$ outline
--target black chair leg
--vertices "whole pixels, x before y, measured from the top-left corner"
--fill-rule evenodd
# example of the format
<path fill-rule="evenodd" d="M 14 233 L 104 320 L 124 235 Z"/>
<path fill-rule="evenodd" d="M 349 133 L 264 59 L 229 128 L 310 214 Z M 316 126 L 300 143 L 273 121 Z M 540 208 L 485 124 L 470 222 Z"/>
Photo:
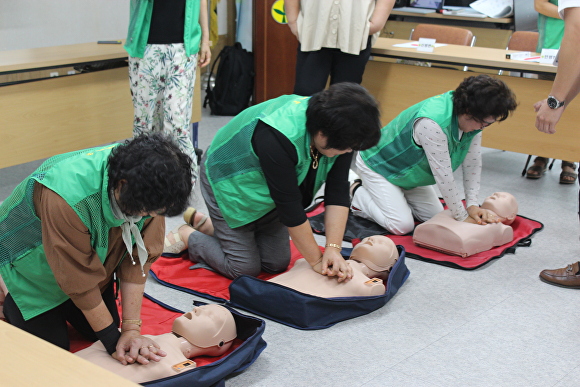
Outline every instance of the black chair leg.
<path fill-rule="evenodd" d="M 521 176 L 525 176 L 527 171 L 528 166 L 531 159 L 532 155 L 528 155 L 524 168 L 522 172 Z"/>

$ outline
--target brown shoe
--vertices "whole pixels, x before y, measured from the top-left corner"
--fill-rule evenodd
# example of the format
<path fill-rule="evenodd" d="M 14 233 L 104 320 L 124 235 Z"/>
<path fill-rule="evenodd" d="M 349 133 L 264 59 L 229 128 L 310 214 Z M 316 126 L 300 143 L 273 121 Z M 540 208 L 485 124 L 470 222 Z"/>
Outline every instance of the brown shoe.
<path fill-rule="evenodd" d="M 543 270 L 539 275 L 541 280 L 547 283 L 557 286 L 568 288 L 580 288 L 580 274 L 576 274 L 579 272 L 580 268 L 579 262 L 577 262 L 566 266 L 568 267 L 552 270 Z"/>

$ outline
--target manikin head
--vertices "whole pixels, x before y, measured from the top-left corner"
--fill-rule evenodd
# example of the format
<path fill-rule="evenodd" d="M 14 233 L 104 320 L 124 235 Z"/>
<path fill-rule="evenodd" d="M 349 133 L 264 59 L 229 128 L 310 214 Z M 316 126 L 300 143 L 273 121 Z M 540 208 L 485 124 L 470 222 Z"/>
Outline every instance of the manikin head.
<path fill-rule="evenodd" d="M 210 356 L 219 356 L 228 350 L 237 334 L 235 321 L 230 311 L 224 307 L 219 305 L 205 305 L 196 307 L 191 311 L 179 317 L 174 320 L 172 330 L 174 334 L 181 336 L 187 340 L 193 347 L 187 345 L 184 351 L 184 355 L 189 358 L 202 354 Z"/>
<path fill-rule="evenodd" d="M 388 237 L 381 235 L 376 235 L 365 238 L 353 248 L 350 259 L 364 264 L 363 273 L 370 278 L 379 278 L 386 282 L 391 268 L 393 267 L 399 256 L 395 243 Z"/>
<path fill-rule="evenodd" d="M 508 225 L 512 224 L 516 217 L 518 210 L 518 204 L 514 196 L 506 192 L 496 192 L 484 200 L 480 208 L 482 208 L 493 211 L 494 213 L 503 218 L 502 223 Z"/>

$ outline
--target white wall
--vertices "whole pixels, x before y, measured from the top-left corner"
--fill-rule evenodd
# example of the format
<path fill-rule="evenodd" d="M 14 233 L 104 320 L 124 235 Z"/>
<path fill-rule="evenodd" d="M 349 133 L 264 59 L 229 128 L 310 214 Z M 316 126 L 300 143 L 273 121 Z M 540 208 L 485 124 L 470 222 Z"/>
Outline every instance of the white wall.
<path fill-rule="evenodd" d="M 114 40 L 126 38 L 129 15 L 129 0 L 0 0 L 0 51 L 23 49 L 72 44 L 94 42 L 98 40 Z"/>

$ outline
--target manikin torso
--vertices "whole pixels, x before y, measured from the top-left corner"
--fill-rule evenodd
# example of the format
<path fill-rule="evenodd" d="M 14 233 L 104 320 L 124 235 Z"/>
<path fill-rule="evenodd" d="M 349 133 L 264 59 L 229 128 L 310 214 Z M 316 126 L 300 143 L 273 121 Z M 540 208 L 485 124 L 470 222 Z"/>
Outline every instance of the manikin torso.
<path fill-rule="evenodd" d="M 234 318 L 231 313 L 224 306 L 209 304 L 193 308 L 195 309 L 178 317 L 173 321 L 172 332 L 155 336 L 144 335 L 157 343 L 161 349 L 168 354 L 158 362 L 150 361 L 147 365 L 135 364 L 123 365 L 107 353 L 100 340 L 89 347 L 75 353 L 77 355 L 110 371 L 137 383 L 155 380 L 178 374 L 178 372 L 172 367 L 187 360 L 193 364 L 185 369 L 195 368 L 195 362 L 188 360 L 201 356 L 219 356 L 229 350 L 237 334 L 237 330 Z"/>
<path fill-rule="evenodd" d="M 338 282 L 335 277 L 327 277 L 315 271 L 305 259 L 298 260 L 292 269 L 274 278 L 269 281 L 309 294 L 325 298 L 342 297 L 373 296 L 385 294 L 385 284 L 388 278 L 388 274 L 398 258 L 398 249 L 392 240 L 385 236 L 375 235 L 364 239 L 352 249 L 351 258 L 347 262 L 353 270 L 353 276 L 351 280 L 344 282 Z"/>
<path fill-rule="evenodd" d="M 448 210 L 439 213 L 429 220 L 416 227 L 413 236 L 413 242 L 419 246 L 453 255 L 458 255 L 464 257 L 470 256 L 513 241 L 513 229 L 507 225 L 512 223 L 516 216 L 518 209 L 517 203 L 511 194 L 503 192 L 499 192 L 487 197 L 481 207 L 489 210 L 502 217 L 504 223 L 493 223 L 484 225 L 455 221 Z"/>
<path fill-rule="evenodd" d="M 187 360 L 180 348 L 180 343 L 183 339 L 176 336 L 172 333 L 169 333 L 156 336 L 144 335 L 146 337 L 152 338 L 168 355 L 161 358 L 160 362 L 150 361 L 147 365 L 135 364 L 131 364 L 126 366 L 114 359 L 108 354 L 100 341 L 96 342 L 89 347 L 75 353 L 77 355 L 112 372 L 137 383 L 149 381 L 178 374 L 172 367 L 174 365 L 183 361 Z"/>
<path fill-rule="evenodd" d="M 338 282 L 335 277 L 330 277 L 322 275 L 313 270 L 308 262 L 302 258 L 295 262 L 293 268 L 288 271 L 269 280 L 269 282 L 273 282 L 299 291 L 303 293 L 325 298 L 340 297 L 368 296 L 381 295 L 385 293 L 385 287 L 382 280 L 378 279 L 372 280 L 363 274 L 361 268 L 361 263 L 349 260 L 347 261 L 353 271 L 353 278 L 347 282 Z"/>

